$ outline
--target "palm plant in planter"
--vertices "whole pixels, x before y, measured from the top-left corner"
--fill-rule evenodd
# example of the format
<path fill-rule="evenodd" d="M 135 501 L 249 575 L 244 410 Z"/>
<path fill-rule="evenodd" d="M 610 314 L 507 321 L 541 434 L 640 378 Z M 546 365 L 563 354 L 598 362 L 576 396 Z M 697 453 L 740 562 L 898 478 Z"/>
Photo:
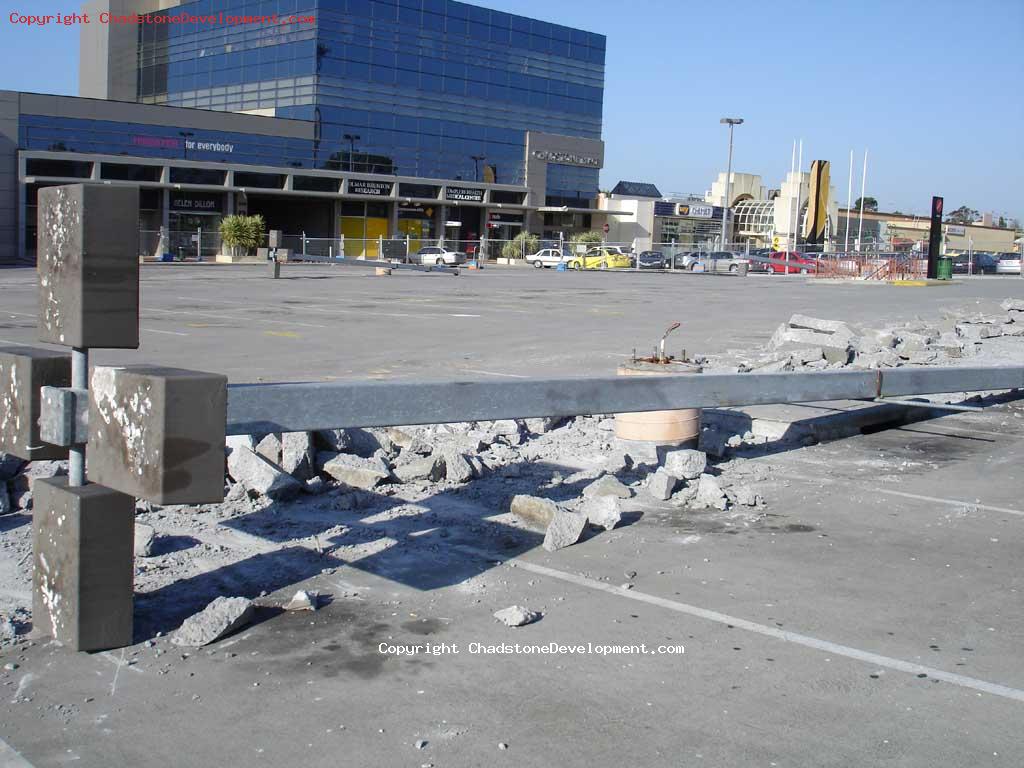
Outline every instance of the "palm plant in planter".
<path fill-rule="evenodd" d="M 220 229 L 222 248 L 227 250 L 232 257 L 247 255 L 262 245 L 265 229 L 265 223 L 263 217 L 259 215 L 246 216 L 240 215 L 228 215 L 221 220 Z"/>

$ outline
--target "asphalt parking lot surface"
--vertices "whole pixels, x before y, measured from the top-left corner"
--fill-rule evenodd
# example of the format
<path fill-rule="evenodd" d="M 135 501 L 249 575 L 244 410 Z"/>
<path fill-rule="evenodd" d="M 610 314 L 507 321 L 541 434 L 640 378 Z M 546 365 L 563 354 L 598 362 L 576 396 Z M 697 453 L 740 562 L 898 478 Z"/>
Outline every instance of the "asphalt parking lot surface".
<path fill-rule="evenodd" d="M 1024 540 L 1024 400 L 1010 398 L 984 411 L 949 415 L 816 446 L 781 446 L 747 460 L 768 465 L 765 514 L 749 525 L 728 526 L 718 517 L 650 501 L 627 525 L 550 554 L 535 540 L 503 539 L 497 504 L 486 496 L 448 495 L 422 506 L 472 522 L 451 527 L 425 523 L 401 541 L 401 556 L 380 553 L 355 562 L 327 555 L 313 563 L 286 550 L 170 588 L 170 598 L 197 589 L 288 595 L 303 587 L 334 597 L 316 613 L 261 610 L 254 625 L 208 649 L 181 650 L 151 632 L 125 651 L 77 655 L 44 640 L 2 652 L 16 668 L 0 671 L 0 764 L 47 766 L 539 766 L 1013 766 L 1024 756 L 1024 684 L 1021 552 Z M 935 288 L 824 286 L 796 277 L 565 273 L 496 269 L 460 275 L 397 274 L 385 279 L 318 267 L 288 267 L 275 283 L 258 267 L 175 267 L 142 268 L 142 348 L 136 352 L 95 351 L 96 363 L 144 362 L 223 372 L 233 381 L 606 374 L 634 348 L 646 353 L 672 320 L 684 323 L 671 345 L 697 355 L 763 343 L 792 312 L 856 322 L 935 316 L 945 307 L 1024 296 L 1024 280 L 975 279 Z M 0 270 L 0 343 L 34 343 L 34 272 Z M 541 621 L 514 630 L 495 622 L 491 613 L 514 603 L 545 612 Z M 386 525 L 373 508 L 339 511 L 334 522 L 383 536 Z M 608 646 L 685 647 L 685 652 L 608 653 Z M 312 521 L 286 505 L 272 508 L 280 526 Z M 0 517 L 5 530 L 32 524 L 29 514 Z M 438 645 L 439 654 L 399 653 L 400 646 Z M 540 482 L 559 467 L 544 467 L 515 482 Z M 517 643 L 539 648 L 515 653 L 493 647 Z"/>
<path fill-rule="evenodd" d="M 671 337 L 671 349 L 685 348 L 691 356 L 762 344 L 793 311 L 856 322 L 911 319 L 918 314 L 937 314 L 943 307 L 1024 295 L 1024 280 L 1009 278 L 973 278 L 934 288 L 811 285 L 806 277 L 753 275 L 745 278 L 699 274 L 572 272 L 499 267 L 453 275 L 398 271 L 390 277 L 376 277 L 357 267 L 284 266 L 281 280 L 268 279 L 266 266 L 200 266 L 146 265 L 141 269 L 142 343 L 139 351 L 95 351 L 93 363 L 157 363 L 224 372 L 231 381 L 322 380 L 333 378 L 425 378 L 607 374 L 634 349 L 648 355 L 670 322 L 681 321 L 683 327 Z M 35 342 L 35 272 L 29 269 L 0 270 L 0 342 Z"/>

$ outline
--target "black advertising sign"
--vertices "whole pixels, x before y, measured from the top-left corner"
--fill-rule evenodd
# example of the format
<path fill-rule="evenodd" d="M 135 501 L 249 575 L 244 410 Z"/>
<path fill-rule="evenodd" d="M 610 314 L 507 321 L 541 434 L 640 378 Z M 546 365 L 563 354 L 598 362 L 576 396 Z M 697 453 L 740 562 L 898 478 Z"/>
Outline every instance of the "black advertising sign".
<path fill-rule="evenodd" d="M 940 250 L 942 235 L 942 222 L 944 202 L 942 197 L 934 196 L 932 199 L 927 270 L 927 278 L 932 279 L 937 278 L 937 266 Z"/>
<path fill-rule="evenodd" d="M 222 209 L 223 196 L 215 193 L 211 194 L 193 192 L 171 191 L 170 196 L 170 209 L 175 211 L 219 213 Z"/>
<path fill-rule="evenodd" d="M 482 203 L 484 198 L 484 190 L 480 189 L 454 186 L 446 186 L 445 199 L 453 201 L 464 202 Z"/>
<path fill-rule="evenodd" d="M 385 182 L 357 179 L 350 179 L 348 182 L 348 194 L 352 194 L 374 196 L 390 196 L 392 187 L 392 182 Z"/>

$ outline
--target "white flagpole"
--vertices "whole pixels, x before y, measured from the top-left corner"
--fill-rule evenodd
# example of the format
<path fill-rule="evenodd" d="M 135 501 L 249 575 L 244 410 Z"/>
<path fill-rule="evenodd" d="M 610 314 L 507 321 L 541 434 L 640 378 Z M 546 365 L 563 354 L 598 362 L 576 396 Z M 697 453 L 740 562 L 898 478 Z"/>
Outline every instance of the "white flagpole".
<path fill-rule="evenodd" d="M 854 162 L 854 152 L 851 148 L 850 153 L 850 157 L 848 181 L 848 194 L 847 221 L 845 230 L 844 253 L 849 253 L 849 243 L 850 215 L 852 207 L 853 170 Z"/>
<path fill-rule="evenodd" d="M 862 177 L 858 230 L 857 245 L 857 251 L 862 250 L 862 241 L 861 243 L 864 208 L 864 201 L 866 186 L 866 175 L 868 154 L 868 150 L 865 149 Z"/>

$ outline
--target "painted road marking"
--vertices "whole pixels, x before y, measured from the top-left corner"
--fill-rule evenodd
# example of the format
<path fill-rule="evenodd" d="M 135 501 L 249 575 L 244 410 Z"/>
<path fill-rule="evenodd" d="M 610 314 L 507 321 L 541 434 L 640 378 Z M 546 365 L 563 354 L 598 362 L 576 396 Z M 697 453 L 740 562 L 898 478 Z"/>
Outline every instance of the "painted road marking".
<path fill-rule="evenodd" d="M 257 317 L 242 317 L 211 313 L 192 310 L 176 310 L 162 309 L 147 307 L 144 311 L 151 312 L 158 312 L 183 315 L 207 317 L 220 320 L 232 320 L 244 323 L 254 322 L 278 325 L 284 324 L 279 320 L 268 320 Z M 299 326 L 323 329 L 329 327 L 324 325 L 312 324 L 289 320 L 288 324 Z"/>
<path fill-rule="evenodd" d="M 757 634 L 860 661 L 876 666 L 916 675 L 923 675 L 955 685 L 1024 703 L 1024 691 L 1006 686 L 870 652 L 743 619 L 719 612 L 608 584 L 582 576 L 565 572 L 516 558 L 514 562 L 519 567 L 534 573 L 577 585 L 586 588 L 653 605 L 673 611 L 741 629 Z M 484 552 L 473 550 L 478 555 L 493 557 Z"/>
<path fill-rule="evenodd" d="M 524 375 L 505 373 L 494 372 L 474 369 L 462 369 L 464 372 L 491 376 L 515 378 L 524 379 L 529 377 Z"/>
<path fill-rule="evenodd" d="M 23 756 L 11 747 L 7 742 L 0 738 L 0 764 L 6 768 L 34 768 L 32 764 L 26 760 Z"/>
<path fill-rule="evenodd" d="M 300 338 L 300 335 L 297 333 L 289 331 L 271 331 L 267 330 L 269 331 L 264 331 L 264 335 L 279 337 L 292 338 Z"/>
<path fill-rule="evenodd" d="M 876 487 L 871 490 L 884 494 L 959 507 L 968 506 L 981 510 L 1009 514 L 1017 516 L 1024 516 L 1024 510 L 989 505 L 974 501 L 935 497 L 883 488 Z M 773 477 L 786 480 L 793 480 L 802 482 L 826 484 L 859 485 L 858 481 L 842 479 L 819 477 L 810 477 L 785 473 L 773 473 Z"/>
<path fill-rule="evenodd" d="M 142 331 L 153 333 L 170 335 L 183 336 L 188 336 L 189 334 L 182 332 L 178 332 L 148 328 L 141 328 Z"/>

